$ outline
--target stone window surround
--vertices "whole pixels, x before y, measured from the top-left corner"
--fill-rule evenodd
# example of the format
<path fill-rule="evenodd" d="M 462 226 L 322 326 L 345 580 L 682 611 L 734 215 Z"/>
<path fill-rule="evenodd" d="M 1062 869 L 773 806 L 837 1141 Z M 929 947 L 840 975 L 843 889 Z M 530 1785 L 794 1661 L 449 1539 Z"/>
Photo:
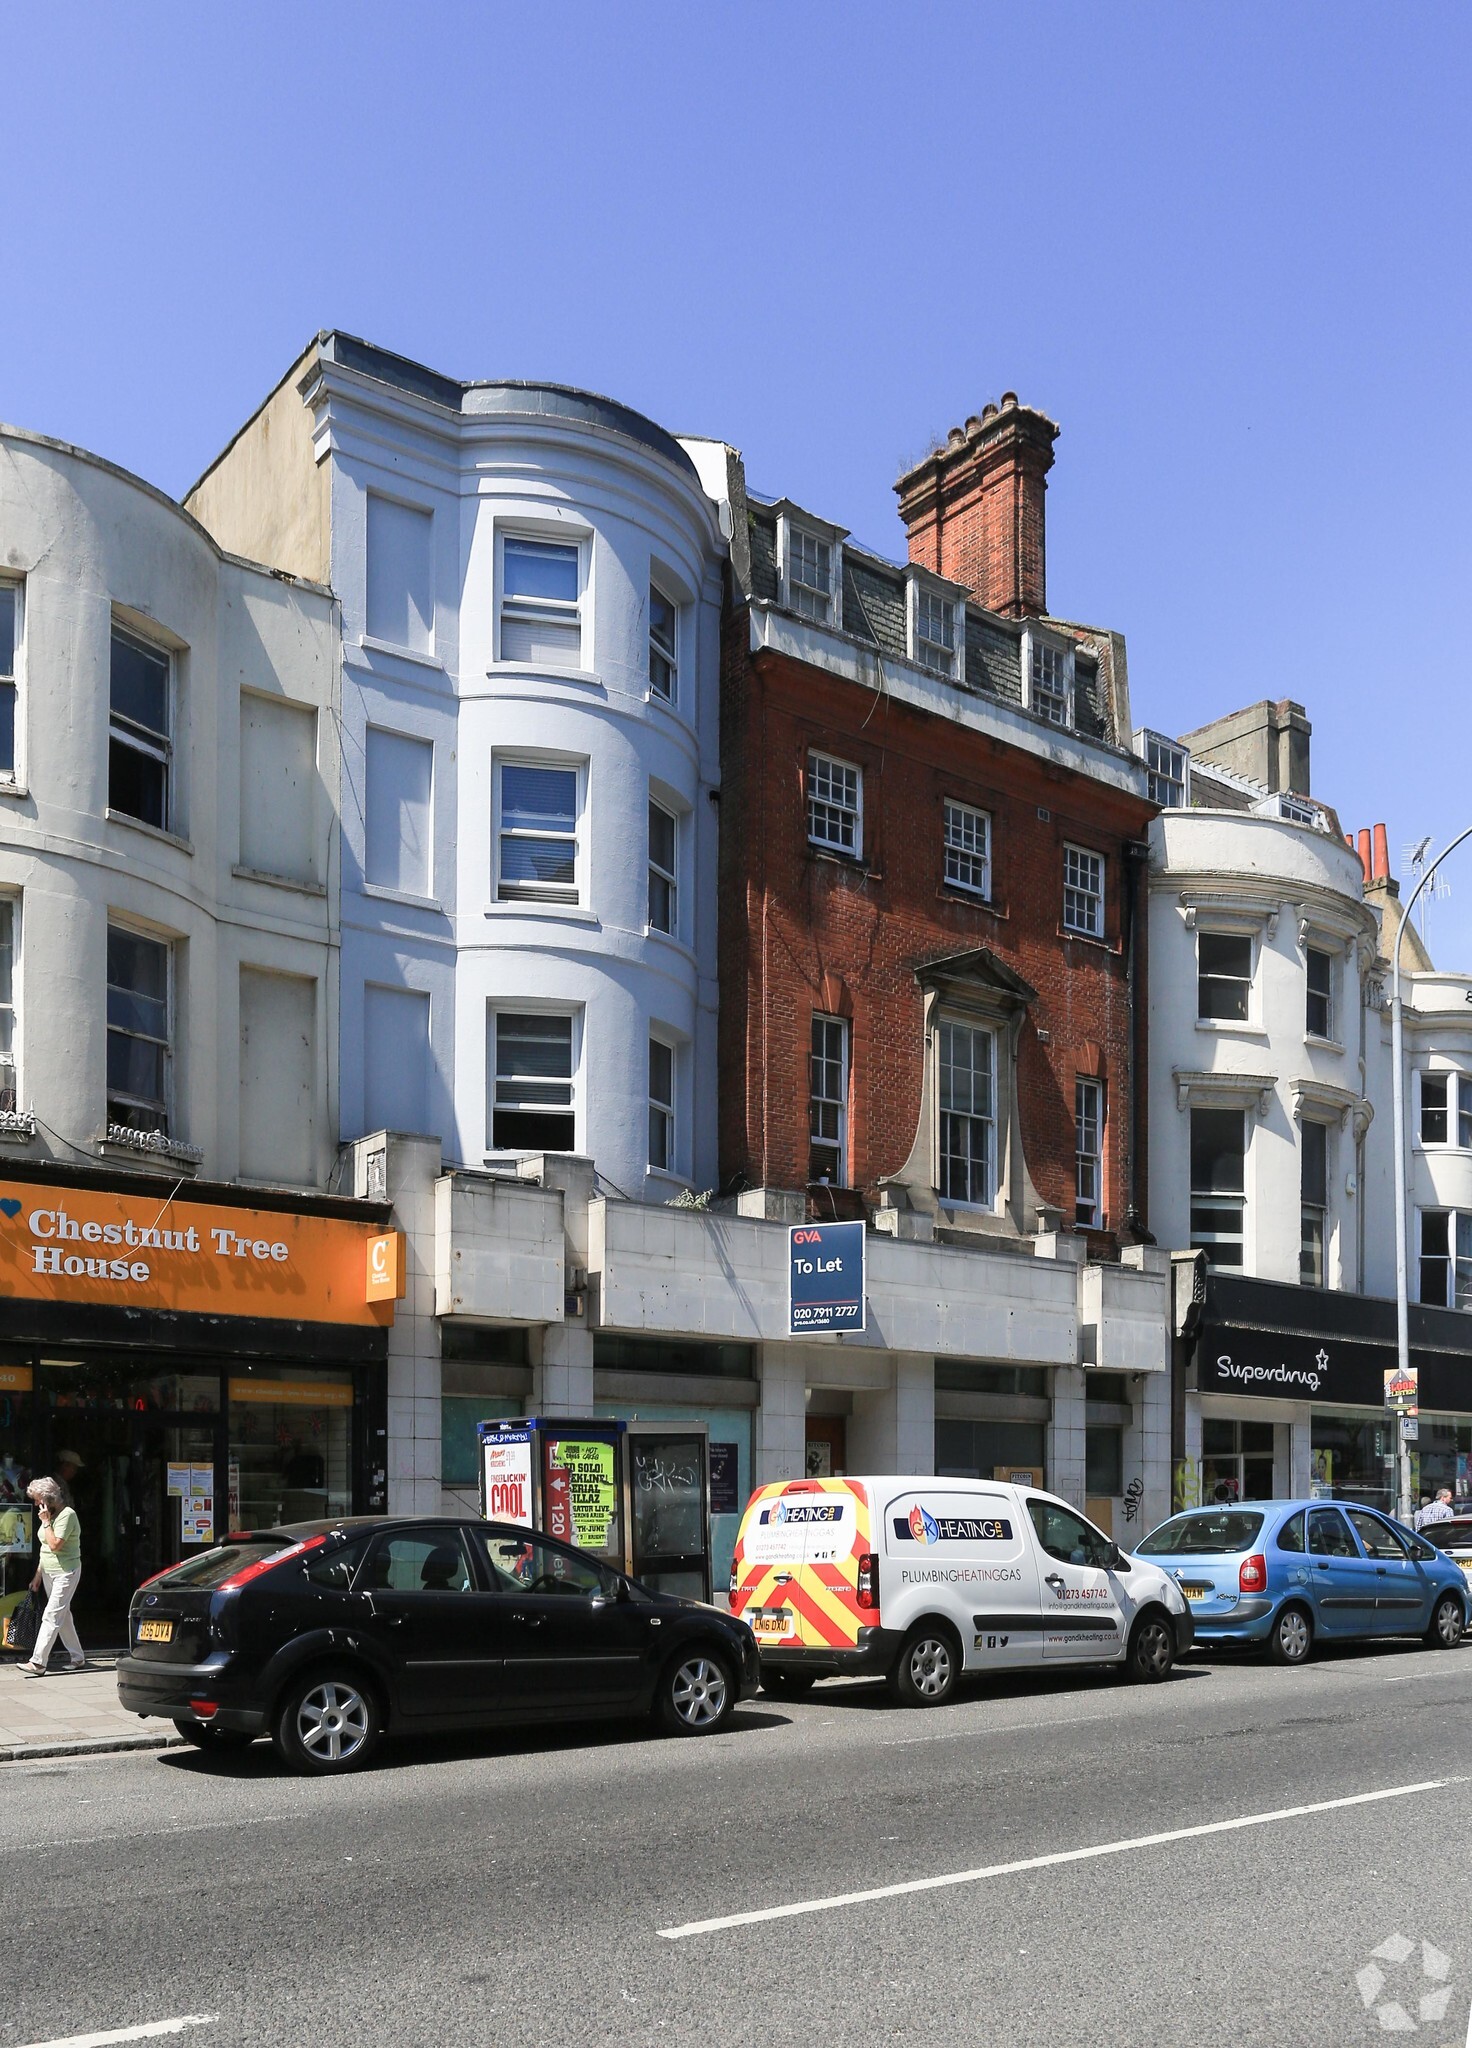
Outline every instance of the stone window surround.
<path fill-rule="evenodd" d="M 1024 1160 L 1016 1075 L 1017 1053 L 1023 1025 L 1037 992 L 983 949 L 917 968 L 924 1003 L 922 1087 L 916 1135 L 907 1161 L 884 1185 L 903 1191 L 911 1207 L 930 1216 L 938 1229 L 959 1237 L 1003 1237 L 1015 1240 L 1056 1222 L 1057 1211 L 1045 1212 Z M 942 1018 L 994 1032 L 997 1048 L 994 1113 L 996 1198 L 990 1210 L 944 1202 L 938 1194 L 940 1127 L 938 1075 L 939 1034 L 937 1027 Z"/>

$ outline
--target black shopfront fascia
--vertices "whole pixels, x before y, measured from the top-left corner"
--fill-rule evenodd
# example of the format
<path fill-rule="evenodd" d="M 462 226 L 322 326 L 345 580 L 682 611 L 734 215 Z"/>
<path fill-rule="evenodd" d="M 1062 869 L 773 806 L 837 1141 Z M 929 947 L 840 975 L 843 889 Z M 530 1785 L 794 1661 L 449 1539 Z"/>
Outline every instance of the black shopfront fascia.
<path fill-rule="evenodd" d="M 1187 1383 L 1194 1391 L 1238 1397 L 1307 1401 L 1323 1406 L 1383 1409 L 1385 1374 L 1397 1364 L 1395 1302 L 1382 1298 L 1209 1273 Z M 1415 1305 L 1410 1308 L 1410 1364 L 1418 1371 L 1420 1408 L 1430 1412 L 1472 1413 L 1472 1318 L 1461 1312 Z"/>

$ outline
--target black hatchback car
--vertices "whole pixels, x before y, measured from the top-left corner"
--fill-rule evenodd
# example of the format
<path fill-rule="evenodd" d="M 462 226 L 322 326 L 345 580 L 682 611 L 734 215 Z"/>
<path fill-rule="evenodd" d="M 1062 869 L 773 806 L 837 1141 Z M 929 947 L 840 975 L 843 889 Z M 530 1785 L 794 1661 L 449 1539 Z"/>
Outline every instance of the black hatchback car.
<path fill-rule="evenodd" d="M 381 1737 L 521 1721 L 651 1715 L 664 1731 L 685 1736 L 716 1732 L 760 1683 L 757 1646 L 746 1624 L 700 1603 L 654 1592 L 575 1549 L 528 1529 L 474 1520 L 374 1517 L 302 1524 L 236 1538 L 146 1581 L 130 1603 L 129 1653 L 118 1661 L 119 1700 L 132 1713 L 171 1718 L 184 1738 L 205 1749 L 236 1749 L 267 1733 L 288 1765 L 315 1774 L 345 1772 L 366 1765 Z"/>

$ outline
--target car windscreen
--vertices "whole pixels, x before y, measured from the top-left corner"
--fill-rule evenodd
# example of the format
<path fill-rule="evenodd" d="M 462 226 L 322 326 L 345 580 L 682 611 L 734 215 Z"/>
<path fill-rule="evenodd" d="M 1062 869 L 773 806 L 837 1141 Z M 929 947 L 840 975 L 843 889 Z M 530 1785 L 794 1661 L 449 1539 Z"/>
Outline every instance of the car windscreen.
<path fill-rule="evenodd" d="M 281 1539 L 269 1538 L 227 1545 L 192 1557 L 167 1573 L 160 1582 L 173 1587 L 213 1588 L 246 1567 L 278 1555 L 292 1546 Z"/>
<path fill-rule="evenodd" d="M 1153 1531 L 1139 1547 L 1141 1554 L 1159 1556 L 1232 1555 L 1252 1549 L 1262 1530 L 1264 1518 L 1261 1513 L 1230 1510 L 1187 1513 L 1174 1518 Z"/>
<path fill-rule="evenodd" d="M 1424 1525 L 1418 1534 L 1441 1550 L 1463 1550 L 1472 1549 L 1472 1520 L 1458 1522 L 1450 1521 L 1433 1522 Z"/>

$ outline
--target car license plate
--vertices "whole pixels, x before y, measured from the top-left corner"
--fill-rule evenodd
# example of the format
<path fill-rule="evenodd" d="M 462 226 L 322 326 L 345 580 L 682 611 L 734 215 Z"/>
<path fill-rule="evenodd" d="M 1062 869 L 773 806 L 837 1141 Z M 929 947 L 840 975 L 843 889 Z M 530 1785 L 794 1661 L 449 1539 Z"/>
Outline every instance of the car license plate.
<path fill-rule="evenodd" d="M 1182 1591 L 1188 1600 L 1198 1600 L 1211 1597 L 1216 1589 L 1209 1584 L 1194 1582 L 1182 1582 Z"/>
<path fill-rule="evenodd" d="M 788 1610 L 775 1610 L 757 1613 L 752 1619 L 753 1630 L 758 1636 L 781 1637 L 790 1633 L 793 1625 L 793 1617 Z"/>
<path fill-rule="evenodd" d="M 146 1620 L 139 1624 L 138 1637 L 139 1642 L 168 1642 L 172 1640 L 173 1626 L 172 1621 Z"/>

